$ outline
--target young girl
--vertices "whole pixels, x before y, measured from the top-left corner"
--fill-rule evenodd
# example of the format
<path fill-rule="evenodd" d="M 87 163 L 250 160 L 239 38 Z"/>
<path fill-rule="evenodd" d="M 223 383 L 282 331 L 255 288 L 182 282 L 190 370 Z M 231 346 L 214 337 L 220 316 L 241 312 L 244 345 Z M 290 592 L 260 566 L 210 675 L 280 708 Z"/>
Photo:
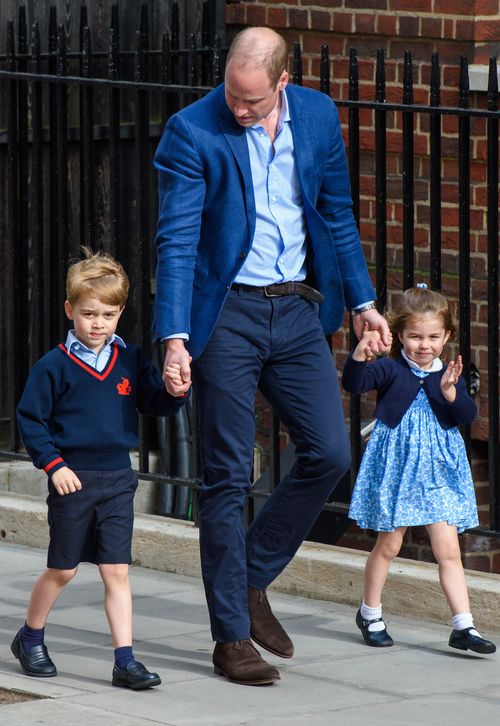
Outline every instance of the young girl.
<path fill-rule="evenodd" d="M 455 331 L 446 298 L 421 284 L 406 290 L 388 322 L 393 338 L 390 356 L 371 362 L 373 344 L 379 334 L 375 331 L 364 330 L 362 338 L 346 363 L 342 380 L 344 387 L 350 392 L 361 393 L 374 389 L 378 391 L 375 413 L 376 422 L 365 451 L 353 493 L 349 515 L 362 528 L 378 531 L 377 542 L 366 562 L 364 599 L 355 619 L 367 646 L 386 647 L 394 645 L 382 617 L 381 595 L 392 560 L 399 553 L 407 526 L 426 525 L 433 553 L 438 563 L 440 583 L 451 610 L 453 628 L 449 641 L 451 647 L 483 653 L 494 653 L 497 647 L 478 633 L 473 624 L 457 533 L 478 525 L 474 488 L 463 440 L 457 426 L 471 423 L 477 411 L 461 375 L 463 367 L 461 356 L 445 365 L 441 359 L 443 348 Z"/>

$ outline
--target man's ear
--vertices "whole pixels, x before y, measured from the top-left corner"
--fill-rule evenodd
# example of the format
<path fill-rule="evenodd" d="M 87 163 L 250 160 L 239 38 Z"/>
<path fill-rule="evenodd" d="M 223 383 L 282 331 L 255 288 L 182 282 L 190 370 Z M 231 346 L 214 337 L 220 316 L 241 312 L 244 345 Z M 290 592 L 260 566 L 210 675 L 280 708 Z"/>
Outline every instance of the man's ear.
<path fill-rule="evenodd" d="M 278 87 L 279 91 L 281 91 L 285 88 L 288 83 L 289 78 L 288 73 L 289 72 L 285 69 L 284 68 L 278 82 Z"/>

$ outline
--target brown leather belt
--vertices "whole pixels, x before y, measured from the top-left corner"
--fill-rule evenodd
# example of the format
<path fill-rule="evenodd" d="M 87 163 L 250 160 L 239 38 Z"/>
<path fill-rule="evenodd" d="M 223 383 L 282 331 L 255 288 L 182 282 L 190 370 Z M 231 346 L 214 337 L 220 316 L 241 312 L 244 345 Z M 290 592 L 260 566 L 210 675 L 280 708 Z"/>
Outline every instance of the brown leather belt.
<path fill-rule="evenodd" d="M 286 282 L 282 283 L 278 283 L 265 286 L 253 286 L 237 283 L 231 284 L 231 290 L 247 292 L 255 294 L 259 294 L 268 297 L 276 297 L 288 295 L 298 295 L 307 300 L 319 303 L 324 302 L 324 296 L 317 290 L 301 282 Z"/>

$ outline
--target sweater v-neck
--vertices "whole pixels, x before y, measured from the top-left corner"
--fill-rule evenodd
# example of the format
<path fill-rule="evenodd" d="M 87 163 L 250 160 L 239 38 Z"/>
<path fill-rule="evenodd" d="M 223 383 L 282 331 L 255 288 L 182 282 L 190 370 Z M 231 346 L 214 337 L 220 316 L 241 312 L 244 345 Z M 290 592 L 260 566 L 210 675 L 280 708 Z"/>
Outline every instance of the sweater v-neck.
<path fill-rule="evenodd" d="M 118 355 L 118 345 L 113 342 L 113 351 L 108 362 L 102 372 L 99 372 L 69 351 L 64 344 L 60 343 L 58 347 L 65 354 L 76 364 L 88 373 L 100 381 L 104 381 L 112 371 L 116 362 Z"/>

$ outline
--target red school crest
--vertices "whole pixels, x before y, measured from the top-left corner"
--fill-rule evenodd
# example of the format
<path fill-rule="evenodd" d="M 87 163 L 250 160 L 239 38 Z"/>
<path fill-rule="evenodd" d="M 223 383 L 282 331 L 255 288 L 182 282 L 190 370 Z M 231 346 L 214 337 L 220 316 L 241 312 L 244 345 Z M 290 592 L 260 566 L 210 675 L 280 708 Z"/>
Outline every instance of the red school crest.
<path fill-rule="evenodd" d="M 120 395 L 130 395 L 132 391 L 132 388 L 130 383 L 128 379 L 122 377 L 121 382 L 117 383 L 117 390 Z"/>

